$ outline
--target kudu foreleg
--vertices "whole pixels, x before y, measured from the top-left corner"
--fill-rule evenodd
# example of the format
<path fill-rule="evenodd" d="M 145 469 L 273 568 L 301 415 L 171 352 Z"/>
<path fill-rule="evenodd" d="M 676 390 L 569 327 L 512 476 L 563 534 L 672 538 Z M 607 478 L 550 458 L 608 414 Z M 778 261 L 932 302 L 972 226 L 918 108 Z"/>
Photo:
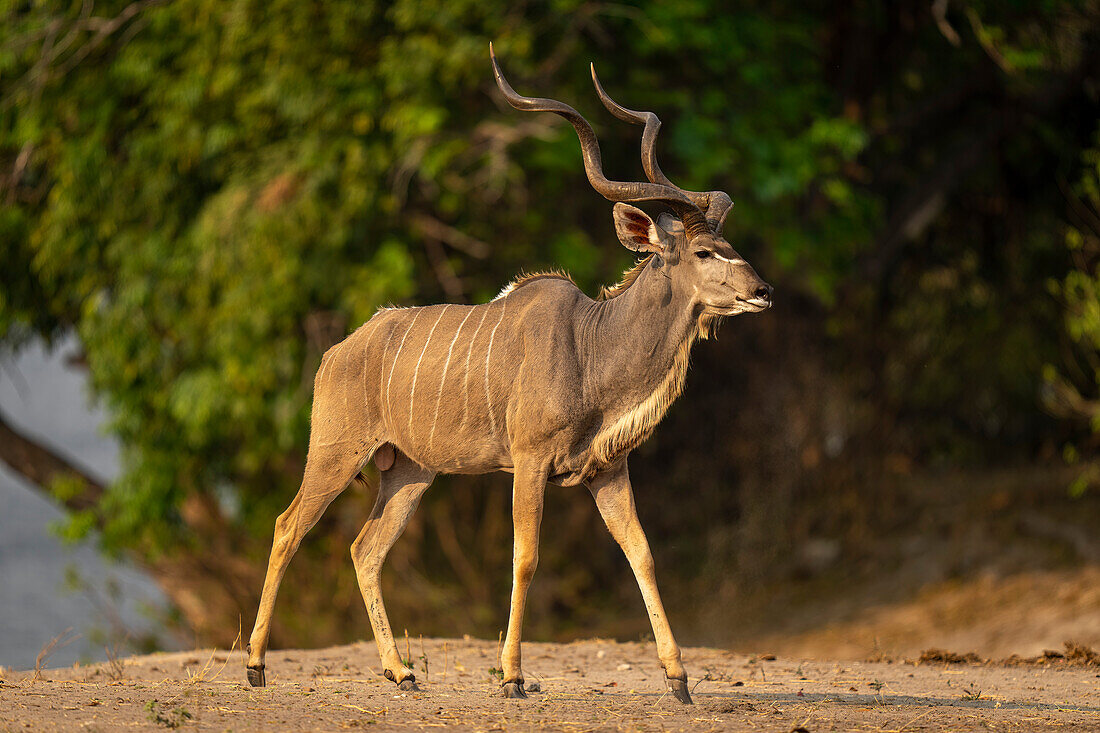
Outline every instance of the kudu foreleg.
<path fill-rule="evenodd" d="M 358 581 L 372 627 L 385 676 L 405 690 L 417 690 L 413 671 L 403 663 L 396 646 L 381 594 L 380 580 L 381 570 L 387 555 L 407 525 L 435 474 L 398 453 L 392 467 L 381 472 L 379 492 L 371 514 L 351 548 L 351 552 Z"/>
<path fill-rule="evenodd" d="M 515 471 L 513 491 L 514 552 L 513 561 L 513 585 L 507 633 L 501 653 L 501 663 L 503 674 L 502 688 L 506 697 L 525 698 L 521 656 L 521 641 L 523 620 L 528 590 L 538 562 L 538 550 L 539 534 L 543 511 L 546 476 L 546 470 L 524 469 L 518 464 Z"/>
<path fill-rule="evenodd" d="M 600 512 L 611 534 L 621 547 L 635 575 L 650 618 L 660 660 L 665 671 L 669 689 L 680 702 L 692 703 L 686 684 L 686 672 L 682 664 L 681 651 L 675 640 L 657 588 L 654 563 L 648 542 L 637 515 L 628 472 L 624 463 L 621 468 L 595 477 L 588 485 Z"/>

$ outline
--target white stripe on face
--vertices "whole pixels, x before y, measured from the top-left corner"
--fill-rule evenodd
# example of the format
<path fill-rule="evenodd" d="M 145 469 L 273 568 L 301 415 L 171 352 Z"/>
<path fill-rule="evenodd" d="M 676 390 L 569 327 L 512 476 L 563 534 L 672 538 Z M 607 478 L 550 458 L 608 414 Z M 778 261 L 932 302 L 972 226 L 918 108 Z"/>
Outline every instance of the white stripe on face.
<path fill-rule="evenodd" d="M 733 265 L 740 265 L 747 264 L 745 260 L 738 258 L 727 258 L 721 255 L 716 252 L 713 252 L 713 256 L 719 260 Z"/>

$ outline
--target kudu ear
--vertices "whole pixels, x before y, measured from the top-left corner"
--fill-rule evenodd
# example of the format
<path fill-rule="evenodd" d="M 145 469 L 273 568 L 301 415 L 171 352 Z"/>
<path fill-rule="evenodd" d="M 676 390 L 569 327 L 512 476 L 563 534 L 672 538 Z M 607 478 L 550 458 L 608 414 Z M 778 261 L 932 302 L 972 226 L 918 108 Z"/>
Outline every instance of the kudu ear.
<path fill-rule="evenodd" d="M 633 206 L 621 202 L 614 205 L 613 214 L 617 235 L 624 246 L 629 249 L 638 252 L 657 254 L 663 253 L 672 246 L 673 241 L 667 232 L 660 227 L 643 211 Z"/>
<path fill-rule="evenodd" d="M 714 221 L 714 232 L 721 234 L 729 214 L 733 207 L 733 203 L 729 202 L 718 208 L 712 206 L 708 211 L 708 222 L 712 213 L 717 215 L 716 221 Z"/>
<path fill-rule="evenodd" d="M 657 226 L 673 238 L 680 238 L 685 236 L 685 229 L 682 221 L 674 216 L 667 213 L 661 213 L 657 219 Z"/>

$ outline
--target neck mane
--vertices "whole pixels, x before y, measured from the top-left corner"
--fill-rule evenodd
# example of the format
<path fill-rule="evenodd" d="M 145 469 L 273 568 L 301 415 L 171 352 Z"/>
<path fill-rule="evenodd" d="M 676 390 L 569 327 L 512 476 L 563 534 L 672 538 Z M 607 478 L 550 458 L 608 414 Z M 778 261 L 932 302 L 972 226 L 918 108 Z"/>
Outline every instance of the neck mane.
<path fill-rule="evenodd" d="M 576 285 L 573 279 L 567 272 L 557 269 L 545 271 L 539 271 L 528 273 L 521 272 L 498 293 L 493 299 L 493 301 L 503 298 L 515 290 L 532 282 L 543 279 L 559 279 L 567 281 Z"/>
<path fill-rule="evenodd" d="M 652 259 L 653 255 L 651 254 L 636 262 L 634 266 L 624 271 L 623 275 L 619 283 L 609 286 L 602 286 L 596 300 L 608 300 L 622 295 L 627 289 L 631 287 Z"/>
<path fill-rule="evenodd" d="M 614 285 L 602 286 L 595 300 L 608 300 L 621 295 L 634 283 L 653 257 L 652 254 L 638 261 L 624 272 L 620 281 Z M 526 273 L 521 272 L 507 284 L 503 288 L 493 300 L 499 300 L 517 289 L 540 279 L 561 279 L 576 284 L 568 273 L 559 269 Z"/>

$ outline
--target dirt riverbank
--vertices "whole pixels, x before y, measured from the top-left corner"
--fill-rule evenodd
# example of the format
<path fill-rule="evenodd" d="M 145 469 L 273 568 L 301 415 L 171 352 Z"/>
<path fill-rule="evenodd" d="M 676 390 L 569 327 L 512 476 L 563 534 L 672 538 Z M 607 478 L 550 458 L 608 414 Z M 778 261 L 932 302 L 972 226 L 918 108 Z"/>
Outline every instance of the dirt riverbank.
<path fill-rule="evenodd" d="M 566 644 L 525 643 L 525 666 L 529 679 L 542 685 L 526 702 L 498 697 L 496 641 L 413 639 L 410 650 L 423 691 L 404 694 L 382 677 L 372 641 L 315 650 L 279 650 L 268 653 L 267 688 L 250 690 L 244 683 L 244 656 L 209 650 L 131 657 L 104 664 L 29 672 L 5 672 L 0 687 L 0 730 L 101 730 L 172 728 L 225 731 L 382 729 L 450 727 L 467 730 L 520 730 L 547 727 L 565 730 L 885 730 L 892 731 L 953 730 L 1100 730 L 1100 666 L 1055 659 L 1050 664 L 952 663 L 943 661 L 807 662 L 765 654 L 750 657 L 708 647 L 684 650 L 696 704 L 685 707 L 666 694 L 652 644 L 589 640 Z"/>

